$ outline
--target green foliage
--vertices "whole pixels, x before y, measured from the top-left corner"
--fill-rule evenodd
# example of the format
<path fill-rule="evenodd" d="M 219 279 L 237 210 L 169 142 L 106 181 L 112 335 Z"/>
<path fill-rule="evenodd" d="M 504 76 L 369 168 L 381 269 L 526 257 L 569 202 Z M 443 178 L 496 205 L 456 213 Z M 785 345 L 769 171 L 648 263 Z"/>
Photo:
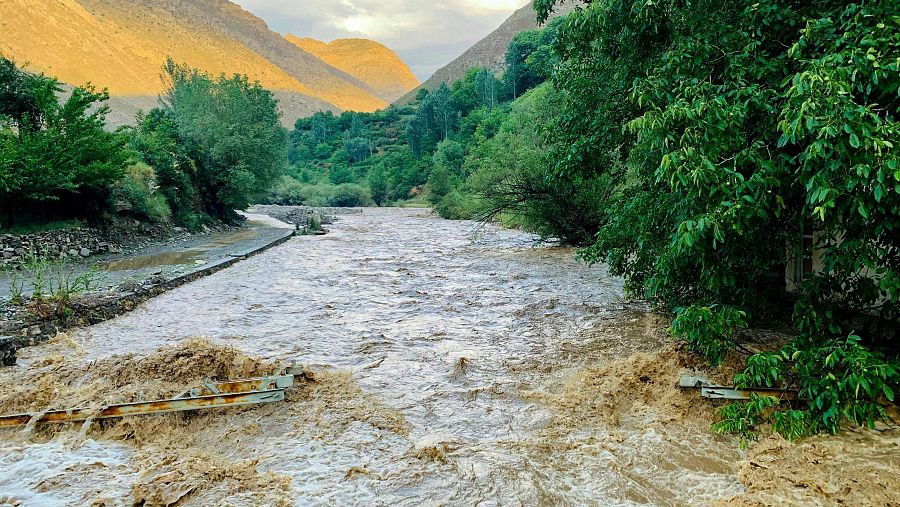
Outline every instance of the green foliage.
<path fill-rule="evenodd" d="M 50 306 L 38 306 L 39 310 L 52 313 L 57 316 L 63 316 L 69 309 L 68 305 L 75 296 L 97 289 L 97 274 L 93 269 L 78 270 L 72 265 L 60 260 L 48 260 L 28 255 L 21 263 L 21 271 L 12 272 L 11 281 L 12 296 L 10 303 L 18 305 L 30 303 L 46 304 Z M 29 294 L 26 298 L 25 288 L 27 284 Z"/>
<path fill-rule="evenodd" d="M 298 204 L 314 207 L 323 207 L 330 206 L 330 199 L 333 192 L 334 186 L 327 184 L 314 185 L 304 186 L 300 191 L 300 200 Z"/>
<path fill-rule="evenodd" d="M 466 153 L 465 147 L 460 143 L 451 139 L 447 139 L 437 144 L 433 159 L 434 167 L 441 167 L 451 174 L 459 174 L 462 168 Z"/>
<path fill-rule="evenodd" d="M 787 438 L 793 439 L 819 432 L 835 433 L 846 423 L 873 428 L 876 421 L 887 418 L 882 402 L 893 402 L 896 390 L 900 384 L 900 364 L 864 347 L 859 336 L 851 335 L 844 338 L 823 340 L 801 339 L 776 352 L 758 354 L 749 358 L 746 369 L 735 377 L 737 387 L 796 385 L 799 389 L 798 397 L 810 404 L 803 410 L 771 410 L 751 404 L 734 404 L 724 407 L 720 413 L 722 419 L 714 428 L 722 432 L 737 432 L 747 437 L 753 427 L 766 422 L 773 424 L 773 428 Z"/>
<path fill-rule="evenodd" d="M 670 331 L 675 337 L 685 340 L 695 352 L 699 353 L 713 365 L 720 364 L 727 352 L 734 347 L 734 335 L 737 329 L 746 327 L 746 313 L 733 307 L 713 305 L 709 306 L 694 306 L 675 309 L 675 316 Z"/>
<path fill-rule="evenodd" d="M 793 281 L 797 289 L 794 322 L 800 334 L 780 361 L 770 354 L 750 358 L 744 382 L 798 386 L 806 407 L 753 410 L 752 418 L 736 407 L 725 414 L 731 430 L 746 434 L 763 420 L 788 437 L 838 429 L 841 421 L 869 425 L 883 415 L 877 398 L 896 385 L 896 324 L 900 314 L 900 153 L 894 145 L 900 137 L 897 108 L 900 85 L 900 23 L 895 2 L 677 1 L 599 0 L 582 5 L 559 23 L 555 50 L 560 59 L 552 82 L 567 95 L 567 103 L 550 127 L 556 178 L 604 176 L 615 190 L 594 245 L 583 254 L 590 261 L 607 263 L 613 273 L 625 276 L 628 290 L 668 309 L 681 307 L 672 329 L 714 360 L 721 358 L 736 320 L 713 308 L 747 312 L 748 323 L 777 309 L 769 305 L 784 288 L 782 272 L 802 253 L 804 232 L 811 236 L 819 264 Z M 535 1 L 539 19 L 546 19 L 558 0 Z"/>
<path fill-rule="evenodd" d="M 446 83 L 441 83 L 438 89 L 426 95 L 418 106 L 415 117 L 408 124 L 406 130 L 407 140 L 418 158 L 432 146 L 438 142 L 448 139 L 452 133 L 456 130 L 459 113 L 458 105 L 454 102 L 453 94 Z"/>
<path fill-rule="evenodd" d="M 352 170 L 348 165 L 338 164 L 331 167 L 328 172 L 328 178 L 331 183 L 336 185 L 353 182 L 355 180 L 355 176 Z"/>
<path fill-rule="evenodd" d="M 59 230 L 70 228 L 76 228 L 84 226 L 85 222 L 79 219 L 68 219 L 66 220 L 49 221 L 40 223 L 35 223 L 24 225 L 19 225 L 12 227 L 0 227 L 0 234 L 26 235 L 35 233 Z"/>
<path fill-rule="evenodd" d="M 380 206 L 388 197 L 390 188 L 386 173 L 383 167 L 377 167 L 369 172 L 367 178 L 372 198 L 375 204 Z"/>
<path fill-rule="evenodd" d="M 304 184 L 293 177 L 284 174 L 273 187 L 265 199 L 264 203 L 279 205 L 295 206 L 304 204 L 303 195 Z"/>
<path fill-rule="evenodd" d="M 97 91 L 90 86 L 74 88 L 62 103 L 56 95 L 60 90 L 57 80 L 41 75 L 34 75 L 18 69 L 12 61 L 0 57 L 0 200 L 5 212 L 3 218 L 10 225 L 18 216 L 38 212 L 44 220 L 48 210 L 62 217 L 95 217 L 101 211 L 107 196 L 109 186 L 122 176 L 127 158 L 122 135 L 104 130 L 104 120 L 109 108 L 103 104 L 109 97 L 106 91 Z"/>
<path fill-rule="evenodd" d="M 552 164 L 548 154 L 554 149 L 542 127 L 554 120 L 565 102 L 564 96 L 545 84 L 511 103 L 510 110 L 502 117 L 500 127 L 494 127 L 492 118 L 488 118 L 475 132 L 465 164 L 465 171 L 470 173 L 466 184 L 468 190 L 479 197 L 479 207 L 474 215 L 483 220 L 499 216 L 509 225 L 517 226 L 537 233 L 545 237 L 555 237 L 569 244 L 583 245 L 590 242 L 594 233 L 603 221 L 612 188 L 607 185 L 603 178 L 547 178 Z"/>
<path fill-rule="evenodd" d="M 428 199 L 433 204 L 437 204 L 449 193 L 453 190 L 450 179 L 451 178 L 449 170 L 444 165 L 439 165 L 433 169 L 428 179 Z"/>
<path fill-rule="evenodd" d="M 553 48 L 556 43 L 558 28 L 565 18 L 556 18 L 542 29 L 523 32 L 515 36 L 509 45 L 505 58 L 507 69 L 503 79 L 513 98 L 518 97 L 549 79 L 559 62 L 559 58 Z"/>
<path fill-rule="evenodd" d="M 324 183 L 335 185 L 348 184 L 370 187 L 374 203 L 382 203 L 410 198 L 413 188 L 424 183 L 425 177 L 408 145 L 403 140 L 404 124 L 413 111 L 408 109 L 390 108 L 372 113 L 346 113 L 336 116 L 331 113 L 318 113 L 309 118 L 298 120 L 290 137 L 290 160 L 293 166 L 287 171 L 303 184 L 314 186 Z M 310 189 L 305 191 L 312 202 L 326 203 L 331 200 L 330 190 L 320 189 Z"/>
<path fill-rule="evenodd" d="M 113 185 L 110 198 L 114 205 L 118 202 L 127 203 L 130 207 L 131 213 L 139 217 L 155 222 L 167 222 L 171 217 L 171 210 L 164 196 L 159 192 L 155 174 L 151 167 L 142 163 L 135 163 L 128 167 L 123 178 Z"/>
<path fill-rule="evenodd" d="M 174 156 L 152 151 L 144 160 L 159 171 L 159 159 L 174 158 L 173 165 L 180 174 L 174 175 L 174 183 L 186 184 L 188 179 L 194 188 L 203 212 L 225 219 L 233 219 L 234 209 L 244 209 L 283 173 L 287 159 L 287 135 L 281 126 L 277 103 L 271 92 L 239 75 L 214 78 L 197 70 L 169 60 L 165 67 L 166 77 L 171 81 L 164 95 L 162 111 L 150 114 L 146 135 L 161 145 L 177 146 Z"/>
<path fill-rule="evenodd" d="M 444 196 L 434 204 L 434 209 L 441 217 L 453 220 L 460 220 L 473 218 L 477 213 L 479 208 L 479 204 L 476 198 L 470 195 L 463 194 L 459 191 L 454 189 Z"/>
<path fill-rule="evenodd" d="M 754 440 L 759 437 L 756 429 L 765 419 L 765 414 L 771 414 L 773 409 L 778 403 L 778 398 L 771 396 L 760 396 L 752 392 L 748 403 L 734 403 L 723 406 L 719 411 L 720 420 L 712 425 L 715 432 L 738 434 L 741 438 L 741 447 L 745 448 L 750 440 Z"/>
<path fill-rule="evenodd" d="M 506 94 L 504 84 L 487 68 L 474 68 L 469 70 L 463 78 L 454 82 L 451 88 L 452 103 L 455 110 L 464 116 L 476 109 L 481 108 L 492 109 L 498 106 Z"/>
<path fill-rule="evenodd" d="M 328 201 L 328 206 L 341 207 L 360 207 L 372 205 L 372 199 L 368 189 L 360 185 L 352 184 L 342 184 L 334 187 Z"/>
<path fill-rule="evenodd" d="M 468 181 L 476 162 L 465 162 L 479 149 L 479 144 L 494 137 L 509 112 L 509 101 L 513 98 L 509 84 L 509 73 L 502 79 L 486 68 L 473 68 L 451 86 L 443 83 L 434 91 L 423 90 L 417 95 L 416 104 L 402 108 L 392 107 L 373 113 L 317 113 L 309 118 L 298 120 L 290 137 L 289 159 L 299 174 L 327 175 L 328 181 L 335 185 L 349 183 L 368 186 L 373 201 L 379 205 L 425 198 L 441 215 L 463 218 L 479 215 L 476 205 L 484 204 Z M 597 202 L 587 196 L 600 188 L 598 180 L 573 179 L 566 184 L 550 183 L 532 167 L 531 180 L 553 198 L 541 200 L 541 204 L 554 203 L 534 221 L 526 220 L 529 228 L 539 228 L 549 236 L 578 237 L 577 242 L 584 243 L 594 232 L 581 217 L 598 214 L 590 209 Z M 533 40 L 517 49 L 516 55 L 508 57 L 523 74 L 518 77 L 519 95 L 546 80 L 558 60 L 549 48 L 555 39 L 554 27 L 532 33 Z M 322 189 L 307 190 L 312 201 L 323 202 L 330 199 Z M 568 205 L 562 197 L 577 193 L 576 204 Z M 517 217 L 518 211 L 511 208 L 505 218 Z M 321 183 L 319 177 L 303 183 Z M 515 170 L 510 165 L 496 170 Z M 567 230 L 556 234 L 558 226 Z M 443 200 L 455 192 L 443 205 Z M 553 214 L 559 218 L 547 220 Z M 574 218 L 576 225 L 568 225 Z"/>
<path fill-rule="evenodd" d="M 309 215 L 308 221 L 305 232 L 310 233 L 310 232 L 314 233 L 323 230 L 322 224 L 320 216 L 316 214 Z"/>
<path fill-rule="evenodd" d="M 373 147 L 371 142 L 368 138 L 362 137 L 354 137 L 348 139 L 345 144 L 345 150 L 348 156 L 350 162 L 361 162 L 366 160 L 372 155 Z"/>
<path fill-rule="evenodd" d="M 292 177 L 285 175 L 278 184 L 277 183 L 263 201 L 268 204 L 291 205 L 302 205 L 314 207 L 360 207 L 374 204 L 370 191 L 367 187 L 352 183 L 346 183 L 335 185 L 325 183 L 311 184 L 304 184 Z"/>

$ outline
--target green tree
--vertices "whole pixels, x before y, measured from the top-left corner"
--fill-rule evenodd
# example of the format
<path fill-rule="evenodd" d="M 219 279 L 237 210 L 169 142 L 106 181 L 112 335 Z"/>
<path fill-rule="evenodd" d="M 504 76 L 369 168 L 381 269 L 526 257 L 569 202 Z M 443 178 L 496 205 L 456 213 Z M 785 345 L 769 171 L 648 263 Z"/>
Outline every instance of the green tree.
<path fill-rule="evenodd" d="M 483 220 L 499 216 L 507 224 L 520 227 L 547 237 L 559 238 L 564 243 L 583 246 L 590 243 L 596 231 L 603 222 L 614 188 L 605 177 L 548 178 L 552 165 L 553 146 L 548 140 L 542 125 L 551 124 L 565 105 L 564 95 L 546 84 L 529 92 L 514 102 L 509 113 L 496 131 L 490 123 L 481 126 L 475 134 L 465 162 L 466 168 L 471 174 L 467 181 L 468 190 L 481 198 L 473 211 L 475 216 Z"/>
<path fill-rule="evenodd" d="M 897 109 L 899 26 L 896 2 L 745 2 L 600 0 L 577 9 L 560 24 L 556 49 L 562 61 L 554 81 L 570 98 L 553 127 L 557 177 L 606 175 L 618 193 L 586 259 L 607 262 L 614 273 L 624 275 L 629 289 L 677 312 L 672 331 L 714 360 L 734 345 L 734 330 L 777 309 L 767 305 L 785 288 L 771 281 L 784 273 L 807 232 L 822 258 L 821 270 L 799 273 L 793 319 L 799 337 L 784 350 L 751 357 L 738 385 L 797 385 L 808 406 L 796 411 L 761 403 L 724 410 L 723 431 L 768 421 L 789 438 L 818 431 L 836 431 L 843 421 L 870 425 L 885 413 L 877 402 L 882 396 L 890 400 L 899 382 L 893 331 L 900 313 L 900 234 L 899 154 L 894 145 L 900 137 Z M 545 18 L 559 1 L 536 0 L 540 20 Z M 625 160 L 623 172 L 613 162 Z"/>
<path fill-rule="evenodd" d="M 446 83 L 442 83 L 439 88 L 427 96 L 423 106 L 427 115 L 427 124 L 438 140 L 446 140 L 455 129 L 457 118 L 457 112 L 454 106 L 451 92 Z"/>
<path fill-rule="evenodd" d="M 432 160 L 435 167 L 443 167 L 452 175 L 460 175 L 466 153 L 465 147 L 460 143 L 451 139 L 438 143 Z"/>
<path fill-rule="evenodd" d="M 377 167 L 368 173 L 367 179 L 373 201 L 380 206 L 387 199 L 389 191 L 389 183 L 383 167 Z"/>
<path fill-rule="evenodd" d="M 154 169 L 159 192 L 164 196 L 171 209 L 175 222 L 193 229 L 199 227 L 203 210 L 203 205 L 197 191 L 197 165 L 190 157 L 184 141 L 179 137 L 172 111 L 156 108 L 145 114 L 138 114 L 137 125 L 131 139 L 131 146 L 144 162 Z"/>
<path fill-rule="evenodd" d="M 507 69 L 504 75 L 504 80 L 514 99 L 550 78 L 554 69 L 559 62 L 559 58 L 553 48 L 556 43 L 556 38 L 559 25 L 565 19 L 561 17 L 553 20 L 545 27 L 541 29 L 528 31 L 517 34 L 509 44 L 505 57 Z"/>
<path fill-rule="evenodd" d="M 366 160 L 371 157 L 373 149 L 371 141 L 365 137 L 354 137 L 352 138 L 348 138 L 345 142 L 345 149 L 349 157 L 349 161 L 352 163 L 361 162 Z"/>
<path fill-rule="evenodd" d="M 448 194 L 453 190 L 450 173 L 447 167 L 440 165 L 434 167 L 429 176 L 427 184 L 428 192 L 428 200 L 433 204 L 437 204 Z"/>
<path fill-rule="evenodd" d="M 283 172 L 287 162 L 287 134 L 281 125 L 277 102 L 271 92 L 239 75 L 214 78 L 200 71 L 169 60 L 164 68 L 170 83 L 162 98 L 163 108 L 172 118 L 179 138 L 184 144 L 190 157 L 196 166 L 198 190 L 207 212 L 222 218 L 234 218 L 234 209 L 245 209 L 255 197 L 262 194 Z"/>
<path fill-rule="evenodd" d="M 62 103 L 58 98 L 60 87 L 55 79 L 22 71 L 10 60 L 0 58 L 0 201 L 5 209 L 6 222 L 12 223 L 18 215 L 36 211 L 44 215 L 50 206 L 59 214 L 66 216 L 86 217 L 95 216 L 104 208 L 110 185 L 123 176 L 128 156 L 124 148 L 124 136 L 104 130 L 108 96 L 106 91 L 97 91 L 91 87 L 75 87 Z"/>

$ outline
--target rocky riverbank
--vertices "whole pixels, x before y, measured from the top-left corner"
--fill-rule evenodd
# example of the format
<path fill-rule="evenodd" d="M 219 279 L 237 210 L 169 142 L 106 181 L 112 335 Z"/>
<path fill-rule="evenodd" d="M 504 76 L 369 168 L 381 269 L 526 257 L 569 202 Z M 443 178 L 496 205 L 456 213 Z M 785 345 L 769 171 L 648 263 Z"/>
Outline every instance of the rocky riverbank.
<path fill-rule="evenodd" d="M 27 270 L 10 272 L 0 275 L 0 301 L 7 303 L 0 306 L 0 336 L 10 336 L 0 354 L 6 363 L 13 362 L 16 349 L 37 344 L 71 328 L 96 324 L 132 310 L 141 303 L 166 291 L 228 267 L 241 260 L 287 241 L 295 231 L 285 224 L 267 223 L 264 216 L 257 221 L 250 221 L 241 229 L 171 239 L 165 243 L 159 242 L 116 255 L 104 255 L 101 262 L 89 265 L 84 261 L 74 263 L 59 261 L 49 272 L 32 273 Z M 59 292 L 57 287 L 71 284 L 80 278 L 89 277 L 91 287 L 69 292 Z M 34 290 L 38 283 L 48 286 L 52 294 L 43 293 L 38 297 L 21 291 Z"/>
<path fill-rule="evenodd" d="M 104 234 L 98 229 L 86 227 L 43 232 L 33 234 L 21 235 L 4 234 L 0 236 L 0 268 L 20 263 L 29 258 L 57 259 L 76 258 L 86 258 L 96 254 L 111 253 L 119 253 L 119 245 L 109 242 Z"/>
<path fill-rule="evenodd" d="M 189 238 L 193 235 L 183 228 L 164 224 L 152 224 L 130 219 L 118 219 L 104 224 L 100 227 L 80 226 L 28 234 L 0 234 L 0 269 L 12 268 L 32 260 L 59 260 L 68 261 L 86 259 L 92 257 L 123 253 L 162 242 Z M 199 234 L 210 234 L 236 228 L 219 222 L 208 225 L 204 225 Z"/>

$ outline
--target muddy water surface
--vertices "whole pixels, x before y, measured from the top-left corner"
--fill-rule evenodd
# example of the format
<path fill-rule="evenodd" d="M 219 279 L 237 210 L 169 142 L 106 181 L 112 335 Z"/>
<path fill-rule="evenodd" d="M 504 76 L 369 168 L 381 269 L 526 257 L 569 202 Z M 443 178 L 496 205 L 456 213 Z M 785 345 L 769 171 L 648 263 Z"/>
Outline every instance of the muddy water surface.
<path fill-rule="evenodd" d="M 120 354 L 148 355 L 198 335 L 261 360 L 303 363 L 319 373 L 313 387 L 292 396 L 288 409 L 271 406 L 184 418 L 155 418 L 153 430 L 91 430 L 77 436 L 78 428 L 45 434 L 5 433 L 0 449 L 0 503 L 57 505 L 105 498 L 108 505 L 127 504 L 142 489 L 134 484 L 175 476 L 198 483 L 168 495 L 186 505 L 232 504 L 243 505 L 277 504 L 264 491 L 282 488 L 287 504 L 442 505 L 704 505 L 742 492 L 735 472 L 740 455 L 735 441 L 710 435 L 707 421 L 671 389 L 679 369 L 652 317 L 623 301 L 622 281 L 573 260 L 573 250 L 540 245 L 525 233 L 442 220 L 420 210 L 367 210 L 364 214 L 344 216 L 326 237 L 300 237 L 223 271 L 157 297 L 131 313 L 44 346 L 23 350 L 20 371 L 76 362 L 92 366 Z M 209 473 L 208 462 L 225 463 Z M 213 487 L 234 480 L 236 488 Z M 241 475 L 242 463 L 254 473 Z M 197 379 L 213 375 L 196 370 Z"/>

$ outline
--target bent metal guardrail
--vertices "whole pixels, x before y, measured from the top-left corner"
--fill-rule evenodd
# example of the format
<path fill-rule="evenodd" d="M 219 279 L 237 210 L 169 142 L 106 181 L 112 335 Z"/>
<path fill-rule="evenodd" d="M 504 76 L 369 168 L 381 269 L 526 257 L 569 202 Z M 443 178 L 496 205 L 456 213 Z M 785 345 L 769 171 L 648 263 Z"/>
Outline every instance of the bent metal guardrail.
<path fill-rule="evenodd" d="M 53 410 L 30 414 L 21 414 L 0 416 L 0 427 L 10 427 L 36 424 L 80 422 L 123 417 L 244 406 L 285 401 L 285 390 L 294 384 L 295 376 L 304 374 L 302 368 L 290 367 L 285 375 L 243 380 L 220 382 L 205 381 L 202 386 L 191 389 L 178 397 L 171 399 L 111 405 L 103 408 L 82 408 Z"/>

